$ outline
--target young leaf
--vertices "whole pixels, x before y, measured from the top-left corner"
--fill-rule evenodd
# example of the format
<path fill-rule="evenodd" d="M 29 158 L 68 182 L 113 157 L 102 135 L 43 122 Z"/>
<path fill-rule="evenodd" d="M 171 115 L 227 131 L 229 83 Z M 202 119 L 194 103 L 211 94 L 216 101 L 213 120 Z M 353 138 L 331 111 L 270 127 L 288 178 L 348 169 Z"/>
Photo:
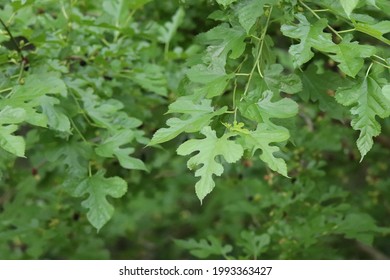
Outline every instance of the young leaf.
<path fill-rule="evenodd" d="M 327 20 L 323 19 L 318 20 L 315 24 L 311 24 L 302 13 L 296 15 L 299 21 L 299 25 L 282 25 L 281 30 L 284 35 L 292 38 L 300 40 L 300 44 L 293 45 L 289 48 L 289 52 L 293 57 L 293 62 L 295 67 L 298 67 L 310 60 L 314 55 L 311 49 L 314 48 L 320 50 L 326 51 L 334 46 L 331 35 L 332 34 L 324 33 L 323 30 L 327 25 Z"/>
<path fill-rule="evenodd" d="M 187 162 L 188 169 L 191 169 L 199 165 L 203 165 L 195 172 L 195 177 L 200 177 L 200 179 L 195 186 L 196 193 L 201 202 L 207 194 L 209 194 L 213 189 L 215 185 L 213 178 L 213 175 L 220 176 L 224 171 L 222 164 L 216 161 L 216 156 L 223 156 L 228 163 L 232 163 L 235 162 L 241 158 L 243 154 L 243 148 L 233 140 L 229 140 L 229 138 L 235 135 L 230 133 L 224 135 L 220 138 L 217 137 L 215 132 L 209 126 L 205 126 L 200 132 L 207 137 L 203 139 L 192 139 L 185 142 L 178 147 L 177 152 L 180 155 L 188 155 L 196 151 L 200 151 Z"/>
<path fill-rule="evenodd" d="M 162 128 L 157 131 L 153 136 L 149 144 L 150 145 L 155 145 L 161 143 L 166 142 L 174 138 L 184 131 L 188 133 L 200 131 L 201 129 L 209 124 L 214 116 L 223 114 L 227 110 L 226 106 L 216 111 L 214 109 L 211 105 L 211 100 L 202 100 L 200 104 L 195 104 L 188 98 L 183 97 L 178 99 L 173 103 L 169 107 L 169 111 L 166 113 L 179 113 L 189 115 L 182 119 L 176 118 L 171 118 L 167 120 L 168 128 Z"/>
<path fill-rule="evenodd" d="M 118 177 L 104 178 L 104 172 L 100 171 L 94 175 L 83 180 L 75 189 L 73 195 L 77 197 L 81 197 L 88 194 L 88 198 L 82 202 L 82 206 L 88 209 L 87 217 L 90 223 L 99 231 L 111 218 L 114 212 L 114 208 L 107 200 L 107 195 L 116 198 L 122 197 L 127 192 L 127 182 Z"/>
<path fill-rule="evenodd" d="M 381 126 L 376 119 L 376 116 L 383 118 L 390 116 L 390 103 L 386 91 L 386 87 L 383 92 L 381 86 L 381 81 L 378 81 L 376 77 L 370 75 L 361 81 L 349 88 L 343 88 L 337 91 L 336 100 L 344 106 L 356 105 L 350 109 L 353 116 L 351 124 L 354 129 L 360 131 L 359 137 L 357 141 L 357 145 L 361 155 L 361 162 L 367 153 L 372 148 L 373 142 L 373 137 L 378 136 L 381 130 Z"/>

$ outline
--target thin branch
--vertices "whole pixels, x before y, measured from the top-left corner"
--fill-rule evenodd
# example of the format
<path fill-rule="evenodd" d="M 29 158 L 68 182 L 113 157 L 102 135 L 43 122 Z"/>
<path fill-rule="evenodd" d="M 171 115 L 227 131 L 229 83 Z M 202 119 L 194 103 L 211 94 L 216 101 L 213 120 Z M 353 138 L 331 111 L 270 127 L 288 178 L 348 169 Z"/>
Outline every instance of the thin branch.
<path fill-rule="evenodd" d="M 389 260 L 389 257 L 377 249 L 373 247 L 367 245 L 360 242 L 357 242 L 357 245 L 358 249 L 359 249 L 371 257 L 372 259 L 377 260 Z"/>
<path fill-rule="evenodd" d="M 23 55 L 22 51 L 18 43 L 13 36 L 11 32 L 7 26 L 0 17 L 0 22 L 1 24 L 4 28 L 7 33 L 10 37 L 11 40 L 14 44 L 18 53 L 20 56 L 22 61 L 26 60 L 25 59 Z"/>

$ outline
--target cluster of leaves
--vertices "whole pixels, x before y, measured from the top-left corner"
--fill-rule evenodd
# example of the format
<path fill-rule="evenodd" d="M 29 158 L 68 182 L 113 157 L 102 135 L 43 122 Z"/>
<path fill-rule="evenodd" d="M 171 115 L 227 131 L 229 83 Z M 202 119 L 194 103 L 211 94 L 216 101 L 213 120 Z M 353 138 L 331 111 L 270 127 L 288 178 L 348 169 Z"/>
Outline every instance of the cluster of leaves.
<path fill-rule="evenodd" d="M 1 32 L 0 119 L 0 258 L 170 258 L 189 257 L 182 247 L 198 258 L 356 258 L 355 243 L 341 250 L 338 245 L 346 240 L 357 240 L 359 248 L 382 240 L 389 232 L 389 223 L 374 221 L 388 214 L 388 205 L 381 200 L 389 191 L 388 169 L 389 141 L 385 136 L 374 146 L 374 139 L 389 128 L 390 103 L 389 14 L 390 7 L 386 0 L 334 1 L 234 0 L 163 2 L 148 0 L 53 1 L 41 0 L 16 0 L 0 5 Z M 194 180 L 186 170 L 195 170 L 195 193 L 200 202 L 218 186 L 219 191 L 200 207 L 193 194 Z M 357 146 L 362 163 L 358 166 L 358 157 L 353 146 L 354 130 L 359 131 Z M 174 115 L 164 123 L 161 116 L 164 112 Z"/>
<path fill-rule="evenodd" d="M 347 107 L 351 106 L 352 127 L 360 132 L 357 144 L 362 159 L 373 146 L 373 137 L 378 136 L 381 128 L 376 118 L 387 118 L 390 114 L 389 77 L 389 60 L 385 58 L 388 54 L 384 47 L 365 44 L 354 39 L 353 32 L 361 31 L 387 44 L 387 39 L 382 35 L 390 31 L 390 21 L 382 21 L 371 24 L 375 20 L 368 16 L 364 18 L 359 14 L 352 13 L 359 1 L 313 1 L 312 5 L 320 6 L 333 16 L 347 21 L 354 29 L 336 31 L 326 18 L 322 18 L 303 1 L 292 1 L 288 2 L 268 0 L 226 1 L 217 1 L 224 8 L 211 14 L 210 18 L 223 22 L 198 37 L 199 43 L 205 45 L 205 51 L 196 59 L 191 59 L 191 68 L 186 72 L 185 96 L 179 98 L 171 104 L 168 113 L 182 114 L 182 119 L 175 117 L 167 121 L 168 128 L 161 128 L 154 135 L 151 141 L 151 145 L 162 143 L 172 139 L 181 133 L 193 133 L 199 131 L 207 137 L 202 140 L 190 140 L 178 148 L 178 155 L 186 155 L 196 151 L 200 152 L 188 162 L 189 169 L 194 169 L 198 165 L 203 165 L 194 175 L 202 177 L 195 186 L 197 195 L 201 201 L 214 187 L 213 174 L 220 176 L 224 169 L 216 161 L 221 154 L 229 164 L 241 159 L 244 150 L 253 156 L 257 150 L 261 151 L 260 159 L 266 163 L 270 169 L 288 178 L 287 167 L 277 144 L 285 143 L 290 137 L 288 129 L 271 119 L 281 119 L 293 117 L 298 113 L 298 106 L 293 95 L 297 93 L 307 100 L 319 101 L 325 112 L 333 113 L 334 100 Z M 336 91 L 336 98 L 327 98 L 323 92 L 313 93 L 305 82 L 312 83 L 313 90 L 318 92 L 318 86 L 313 80 L 313 69 L 302 71 L 302 67 L 310 63 L 322 63 L 321 59 L 315 60 L 315 52 L 324 55 L 337 65 L 341 84 L 327 89 Z M 291 59 L 287 65 L 282 65 L 283 60 L 271 49 L 279 47 L 270 33 L 270 27 L 279 24 L 282 35 L 297 40 L 287 49 Z M 221 138 L 217 138 L 211 128 L 205 127 L 217 118 L 229 121 L 225 125 L 227 129 Z M 230 93 L 232 99 L 230 109 L 223 107 L 216 109 L 222 102 L 214 102 L 215 106 L 211 106 L 213 100 Z M 316 74 L 323 74 L 324 69 L 320 66 Z M 226 140 L 236 135 L 234 142 Z M 375 3 L 369 3 L 379 11 Z M 348 30 L 347 36 L 340 35 Z M 386 3 L 378 1 L 378 6 Z M 302 73 L 296 73 L 296 69 L 300 69 Z M 327 27 L 333 34 L 325 31 Z M 380 33 L 381 37 L 372 35 Z M 368 28 L 363 30 L 361 26 Z"/>
<path fill-rule="evenodd" d="M 168 44 L 171 39 L 166 32 L 173 32 L 173 26 L 139 26 L 136 22 L 129 26 L 132 17 L 129 11 L 135 12 L 149 1 L 137 1 L 133 3 L 105 1 L 84 7 L 77 6 L 75 2 L 61 3 L 41 1 L 15 1 L 2 7 L 1 15 L 4 31 L 1 41 L 5 43 L 1 55 L 7 64 L 1 78 L 2 96 L 0 107 L 1 122 L 0 143 L 3 150 L 18 157 L 27 158 L 31 169 L 39 169 L 39 176 L 45 176 L 48 171 L 61 178 L 59 184 L 66 187 L 68 193 L 77 197 L 89 195 L 82 205 L 88 209 L 87 218 L 98 231 L 113 216 L 113 207 L 107 200 L 107 196 L 122 197 L 127 189 L 127 181 L 117 176 L 105 177 L 106 168 L 115 160 L 124 169 L 148 171 L 144 162 L 132 155 L 149 141 L 139 127 L 143 124 L 140 119 L 151 112 L 141 111 L 143 107 L 161 103 L 168 90 L 167 77 L 161 74 L 161 67 L 151 62 L 154 58 L 150 54 L 156 49 L 158 33 L 162 36 L 161 43 Z M 2 172 L 3 183 L 11 179 L 6 172 Z M 12 25 L 8 28 L 15 15 L 18 19 L 17 26 Z M 25 137 L 13 134 L 18 129 Z M 144 89 L 149 93 L 149 97 L 143 97 Z M 91 15 L 97 11 L 100 15 L 91 17 Z M 8 156 L 10 162 L 15 161 L 12 156 Z M 132 88 L 131 96 L 127 91 Z"/>

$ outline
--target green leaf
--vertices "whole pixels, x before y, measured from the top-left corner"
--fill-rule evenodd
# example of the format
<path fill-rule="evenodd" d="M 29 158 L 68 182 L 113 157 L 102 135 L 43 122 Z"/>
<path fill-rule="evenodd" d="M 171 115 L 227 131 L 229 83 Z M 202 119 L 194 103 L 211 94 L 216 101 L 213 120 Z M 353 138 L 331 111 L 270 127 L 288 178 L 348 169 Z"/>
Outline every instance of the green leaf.
<path fill-rule="evenodd" d="M 192 81 L 203 85 L 196 89 L 196 93 L 206 93 L 208 98 L 210 98 L 221 95 L 226 87 L 230 79 L 234 77 L 234 73 L 226 74 L 225 67 L 228 54 L 230 58 L 235 59 L 242 55 L 246 45 L 244 41 L 246 36 L 245 32 L 240 25 L 234 25 L 231 27 L 227 24 L 221 24 L 205 33 L 199 35 L 198 37 L 200 42 L 208 46 L 201 64 L 197 64 L 187 71 L 188 78 Z"/>
<path fill-rule="evenodd" d="M 166 78 L 164 75 L 164 68 L 157 65 L 151 64 L 144 64 L 141 68 L 135 69 L 130 78 L 136 83 L 143 88 L 147 90 L 155 93 L 162 96 L 167 96 L 167 83 Z"/>
<path fill-rule="evenodd" d="M 374 24 L 358 23 L 354 23 L 355 29 L 358 31 L 362 32 L 371 36 L 387 44 L 388 45 L 390 45 L 390 40 L 383 36 L 384 35 L 390 32 L 390 21 L 386 20 L 387 21 L 382 21 L 378 23 Z"/>
<path fill-rule="evenodd" d="M 373 5 L 379 9 L 380 9 L 382 13 L 383 13 L 389 17 L 390 15 L 390 2 L 387 0 L 368 0 L 366 1 L 370 3 L 369 4 Z"/>
<path fill-rule="evenodd" d="M 160 35 L 158 38 L 160 41 L 166 44 L 170 42 L 172 39 L 178 28 L 182 22 L 184 18 L 185 14 L 184 10 L 181 6 L 179 8 L 173 16 L 171 22 L 169 22 L 165 23 L 164 27 L 160 27 L 159 31 Z"/>
<path fill-rule="evenodd" d="M 390 85 L 385 85 L 384 87 L 383 85 L 382 92 L 383 96 L 386 98 L 388 103 L 390 103 Z"/>
<path fill-rule="evenodd" d="M 0 128 L 0 147 L 9 152 L 19 157 L 24 157 L 25 147 L 25 142 L 22 136 L 15 136 L 11 134 L 16 131 L 19 127 L 16 125 L 9 125 L 5 126 L 1 125 Z"/>
<path fill-rule="evenodd" d="M 278 126 L 270 126 L 264 123 L 259 123 L 255 131 L 250 131 L 250 133 L 241 135 L 244 141 L 244 147 L 252 151 L 252 156 L 259 148 L 262 152 L 259 158 L 263 161 L 273 170 L 281 174 L 286 177 L 288 177 L 287 172 L 287 167 L 285 161 L 281 158 L 277 157 L 273 154 L 280 151 L 279 147 L 275 146 L 271 146 L 270 143 L 284 142 L 289 138 L 289 134 L 288 130 L 282 127 Z"/>
<path fill-rule="evenodd" d="M 33 74 L 26 77 L 24 85 L 19 85 L 15 86 L 12 90 L 12 100 L 20 100 L 27 101 L 42 96 L 46 94 L 59 94 L 66 97 L 67 91 L 66 86 L 64 82 L 59 78 L 59 74 L 51 72 L 43 74 Z"/>
<path fill-rule="evenodd" d="M 263 78 L 267 88 L 271 90 L 276 93 L 283 92 L 287 93 L 292 94 L 302 91 L 302 83 L 299 77 L 295 74 L 291 74 L 287 75 L 283 74 L 283 66 L 279 64 L 272 64 L 269 68 L 265 69 L 263 74 L 264 78 Z"/>
<path fill-rule="evenodd" d="M 46 116 L 40 112 L 37 111 L 40 105 L 40 98 L 48 94 L 59 94 L 63 96 L 67 96 L 67 89 L 65 84 L 59 77 L 59 73 L 49 72 L 44 74 L 32 74 L 26 77 L 24 85 L 18 85 L 13 88 L 11 92 L 10 98 L 6 99 L 0 100 L 0 108 L 7 106 L 10 106 L 14 108 L 22 108 L 26 113 L 26 122 L 38 126 L 46 127 L 48 121 Z"/>
<path fill-rule="evenodd" d="M 3 125 L 6 124 L 15 124 L 20 123 L 24 121 L 26 117 L 26 113 L 24 109 L 20 108 L 13 108 L 9 106 L 5 106 L 0 112 L 0 147 L 5 150 L 19 157 L 24 157 L 25 149 L 25 142 L 22 136 L 15 136 L 11 134 L 18 129 L 18 125 Z"/>
<path fill-rule="evenodd" d="M 175 240 L 176 244 L 181 247 L 189 250 L 191 254 L 198 258 L 205 259 L 212 255 L 228 257 L 226 255 L 234 249 L 231 245 L 222 245 L 221 241 L 215 237 L 209 235 L 208 240 L 202 239 L 199 242 L 193 239 L 187 240 Z"/>
<path fill-rule="evenodd" d="M 299 21 L 299 25 L 282 25 L 281 30 L 284 35 L 292 38 L 300 40 L 300 43 L 295 45 L 290 46 L 289 51 L 293 58 L 293 63 L 296 68 L 307 62 L 314 56 L 314 54 L 311 49 L 314 48 L 322 51 L 326 51 L 334 46 L 331 35 L 332 34 L 324 33 L 323 30 L 327 25 L 327 20 L 323 19 L 318 20 L 316 23 L 312 24 L 309 22 L 303 14 L 297 14 L 296 16 Z"/>
<path fill-rule="evenodd" d="M 101 144 L 95 149 L 96 153 L 100 156 L 110 158 L 115 156 L 118 159 L 121 166 L 128 169 L 147 170 L 147 169 L 143 162 L 136 158 L 129 156 L 131 154 L 136 150 L 133 147 L 123 148 L 120 147 L 128 144 L 132 142 L 135 137 L 134 131 L 128 130 L 125 131 L 121 131 L 111 137 L 108 138 Z"/>
<path fill-rule="evenodd" d="M 339 106 L 333 96 L 336 90 L 339 86 L 343 85 L 344 80 L 341 79 L 340 75 L 332 71 L 321 69 L 317 69 L 315 65 L 313 63 L 307 67 L 307 69 L 299 74 L 301 78 L 303 86 L 303 90 L 299 94 L 302 99 L 306 102 L 310 100 L 314 102 L 318 102 L 320 110 L 329 114 L 334 118 L 341 119 L 343 115 L 343 107 Z"/>
<path fill-rule="evenodd" d="M 99 231 L 111 218 L 114 212 L 114 208 L 107 200 L 107 196 L 118 198 L 122 197 L 127 192 L 127 183 L 122 178 L 116 177 L 104 178 L 104 172 L 100 171 L 91 177 L 84 179 L 76 188 L 73 195 L 77 197 L 81 197 L 88 194 L 88 198 L 82 202 L 82 206 L 88 209 L 87 216 L 90 223 Z"/>
<path fill-rule="evenodd" d="M 355 7 L 356 7 L 359 2 L 359 0 L 339 0 L 344 10 L 348 17 L 350 17 L 350 15 Z"/>
<path fill-rule="evenodd" d="M 376 50 L 375 46 L 361 45 L 357 42 L 350 42 L 353 36 L 346 36 L 341 43 L 337 44 L 327 50 L 326 52 L 335 53 L 335 55 L 330 55 L 330 57 L 340 64 L 338 66 L 347 76 L 355 77 L 363 66 L 364 64 L 364 59 L 371 56 L 375 54 Z"/>
<path fill-rule="evenodd" d="M 128 15 L 128 3 L 133 1 L 119 0 L 105 0 L 102 5 L 103 9 L 109 16 L 108 18 L 110 19 L 115 27 L 121 27 L 123 22 L 125 22 L 126 18 Z"/>
<path fill-rule="evenodd" d="M 278 119 L 289 118 L 295 116 L 298 112 L 298 106 L 296 102 L 289 98 L 284 98 L 275 102 L 270 101 L 273 97 L 274 93 L 268 90 L 264 92 L 260 95 L 257 90 L 256 90 L 249 93 L 248 95 L 240 105 L 239 103 L 239 108 L 243 115 L 257 122 L 264 122 L 271 126 L 276 126 L 269 120 L 272 118 L 280 118 Z"/>
<path fill-rule="evenodd" d="M 223 156 L 228 163 L 232 163 L 235 162 L 241 158 L 243 154 L 243 150 L 241 146 L 237 144 L 232 140 L 228 140 L 235 134 L 225 134 L 220 138 L 217 137 L 215 132 L 209 126 L 205 126 L 200 132 L 207 137 L 203 139 L 192 139 L 185 142 L 178 147 L 177 152 L 180 155 L 188 155 L 196 151 L 200 151 L 187 162 L 188 168 L 192 170 L 198 165 L 202 165 L 195 173 L 195 177 L 200 177 L 200 179 L 195 186 L 196 193 L 201 202 L 207 194 L 209 194 L 213 189 L 215 185 L 213 178 L 213 175 L 220 176 L 224 171 L 222 164 L 216 161 L 216 156 Z"/>
<path fill-rule="evenodd" d="M 353 85 L 351 88 L 342 88 L 337 91 L 336 100 L 344 106 L 356 105 L 350 109 L 353 116 L 351 124 L 354 129 L 360 131 L 359 137 L 357 141 L 357 145 L 361 155 L 361 161 L 373 145 L 373 137 L 378 136 L 381 130 L 381 126 L 376 119 L 376 116 L 383 118 L 390 116 L 390 101 L 389 103 L 387 88 L 385 88 L 383 92 L 381 86 L 382 81 L 378 81 L 376 77 L 370 75 L 362 81 Z"/>
<path fill-rule="evenodd" d="M 225 23 L 224 23 L 217 26 L 205 33 L 199 35 L 199 40 L 204 44 L 213 46 L 212 48 L 214 55 L 225 58 L 229 52 L 231 52 L 229 56 L 230 58 L 235 59 L 241 56 L 245 49 L 246 45 L 244 41 L 246 36 L 245 31 L 239 25 L 235 25 L 232 27 Z"/>
<path fill-rule="evenodd" d="M 269 4 L 271 5 L 277 2 L 274 0 L 243 0 L 245 1 L 240 1 L 235 8 L 236 12 L 238 16 L 239 22 L 249 35 L 249 31 L 254 24 L 255 24 L 257 19 L 262 16 L 264 12 L 263 8 L 265 4 Z"/>
<path fill-rule="evenodd" d="M 129 2 L 129 4 L 130 8 L 134 10 L 138 9 L 142 7 L 148 3 L 152 1 L 153 0 L 133 0 Z"/>
<path fill-rule="evenodd" d="M 245 250 L 248 256 L 257 259 L 261 254 L 267 250 L 271 240 L 269 234 L 265 233 L 260 235 L 256 235 L 256 233 L 252 231 L 242 231 L 241 234 L 242 241 L 240 242 Z"/>
<path fill-rule="evenodd" d="M 43 113 L 47 116 L 48 122 L 49 127 L 58 131 L 65 132 L 71 134 L 70 127 L 71 129 L 69 118 L 62 112 L 61 107 L 57 106 L 54 105 L 59 104 L 60 104 L 60 101 L 56 98 L 48 96 L 43 96 L 39 98 L 39 100 Z"/>
<path fill-rule="evenodd" d="M 223 5 L 224 7 L 228 6 L 233 3 L 237 1 L 238 0 L 216 0 L 218 4 Z"/>
<path fill-rule="evenodd" d="M 374 219 L 369 215 L 365 213 L 351 213 L 346 215 L 344 219 L 337 227 L 336 231 L 345 235 L 346 238 L 355 239 L 365 244 L 371 245 L 373 242 L 376 234 L 382 232 L 382 229 L 377 226 Z"/>
<path fill-rule="evenodd" d="M 227 110 L 226 106 L 216 111 L 214 109 L 211 105 L 211 100 L 202 100 L 200 104 L 195 104 L 191 99 L 184 97 L 178 99 L 173 103 L 169 107 L 169 111 L 166 113 L 178 113 L 188 115 L 181 119 L 177 118 L 171 118 L 167 120 L 168 128 L 162 128 L 157 131 L 153 136 L 149 144 L 150 145 L 155 145 L 161 143 L 166 142 L 176 137 L 181 133 L 185 132 L 190 133 L 200 131 L 201 129 L 209 124 L 214 116 L 223 114 Z"/>
<path fill-rule="evenodd" d="M 100 99 L 98 95 L 93 94 L 91 90 L 86 90 L 80 94 L 84 104 L 84 108 L 87 114 L 92 118 L 96 125 L 107 129 L 111 131 L 115 131 L 125 129 L 123 128 L 130 129 L 135 128 L 141 125 L 142 123 L 141 121 L 135 118 L 130 117 L 124 112 L 120 111 L 124 107 L 123 103 L 118 100 L 114 99 Z"/>
<path fill-rule="evenodd" d="M 274 102 L 271 101 L 273 95 L 273 91 L 265 91 L 261 100 L 257 104 L 259 108 L 259 112 L 262 117 L 263 121 L 268 124 L 271 124 L 269 118 L 289 118 L 295 116 L 298 112 L 298 104 L 290 98 L 284 98 L 278 101 Z"/>
<path fill-rule="evenodd" d="M 85 175 L 87 171 L 88 165 L 88 161 L 91 159 L 93 151 L 90 144 L 85 142 L 79 142 L 74 139 L 70 141 L 66 142 L 59 145 L 56 143 L 50 143 L 45 145 L 45 150 L 43 153 L 45 157 L 49 162 L 56 163 L 61 163 L 61 165 L 68 167 L 70 174 L 81 174 Z"/>
<path fill-rule="evenodd" d="M 10 106 L 5 106 L 0 112 L 0 124 L 15 124 L 20 123 L 24 121 L 26 117 L 26 113 L 24 109 L 20 108 L 14 108 Z"/>
<path fill-rule="evenodd" d="M 207 97 L 210 98 L 221 95 L 226 87 L 230 79 L 234 77 L 234 74 L 226 74 L 225 69 L 225 61 L 221 58 L 217 58 L 219 57 L 213 59 L 212 63 L 207 66 L 203 64 L 199 64 L 192 67 L 187 71 L 187 75 L 190 80 L 197 83 L 204 85 L 204 86 L 199 88 L 199 91 L 207 92 Z"/>

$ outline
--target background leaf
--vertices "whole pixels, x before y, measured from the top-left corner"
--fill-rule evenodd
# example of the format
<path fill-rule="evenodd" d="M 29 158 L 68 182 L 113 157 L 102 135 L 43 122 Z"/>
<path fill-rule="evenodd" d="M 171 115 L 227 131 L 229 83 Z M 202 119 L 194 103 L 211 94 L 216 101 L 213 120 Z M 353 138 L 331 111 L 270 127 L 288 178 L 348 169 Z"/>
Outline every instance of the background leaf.
<path fill-rule="evenodd" d="M 116 198 L 122 197 L 127 192 L 127 184 L 123 179 L 116 177 L 105 178 L 103 172 L 99 172 L 91 177 L 85 179 L 78 185 L 73 194 L 75 197 L 81 197 L 88 194 L 88 198 L 82 202 L 82 206 L 88 209 L 87 216 L 90 223 L 99 231 L 111 218 L 114 212 L 114 208 L 107 200 L 107 195 Z"/>

